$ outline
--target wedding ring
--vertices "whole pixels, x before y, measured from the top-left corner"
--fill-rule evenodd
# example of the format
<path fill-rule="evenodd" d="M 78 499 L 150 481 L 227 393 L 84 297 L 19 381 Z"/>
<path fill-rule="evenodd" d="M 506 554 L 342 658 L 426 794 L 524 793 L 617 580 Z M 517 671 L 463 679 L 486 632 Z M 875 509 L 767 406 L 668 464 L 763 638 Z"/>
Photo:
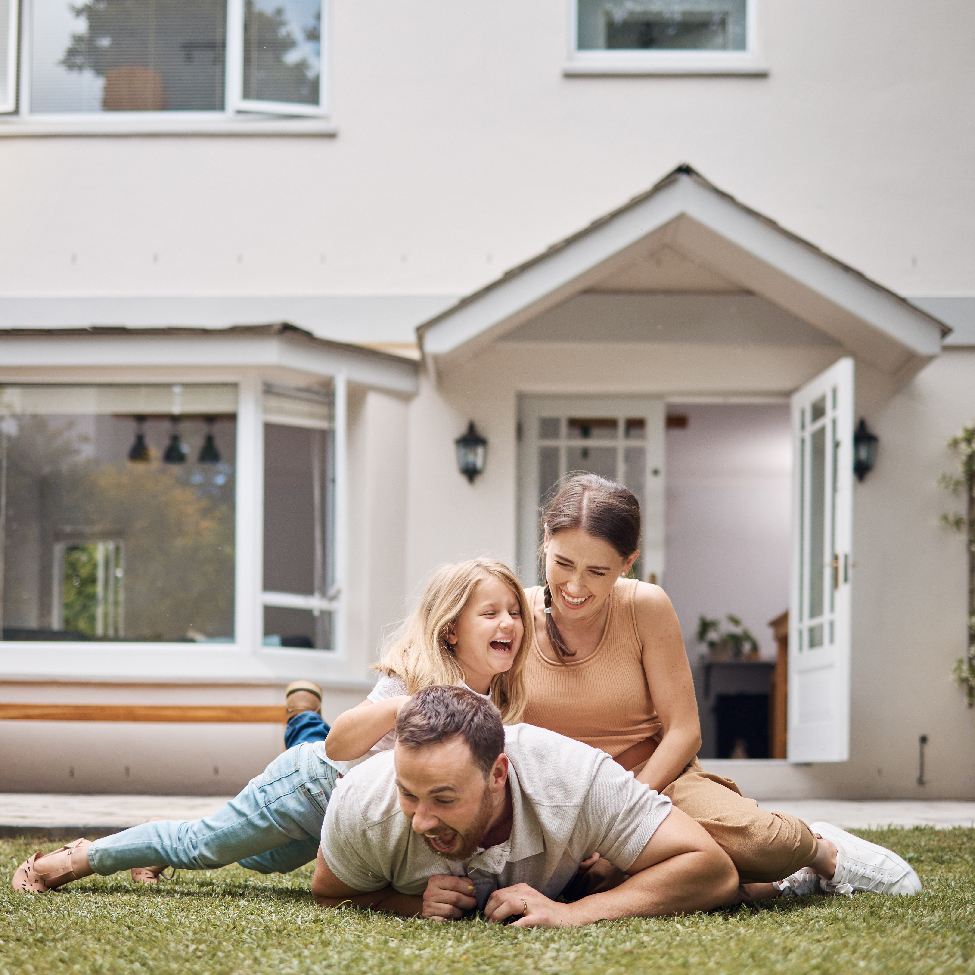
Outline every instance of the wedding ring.
<path fill-rule="evenodd" d="M 529 912 L 529 908 L 526 900 L 524 898 L 522 902 L 523 904 L 523 914 L 527 914 Z"/>

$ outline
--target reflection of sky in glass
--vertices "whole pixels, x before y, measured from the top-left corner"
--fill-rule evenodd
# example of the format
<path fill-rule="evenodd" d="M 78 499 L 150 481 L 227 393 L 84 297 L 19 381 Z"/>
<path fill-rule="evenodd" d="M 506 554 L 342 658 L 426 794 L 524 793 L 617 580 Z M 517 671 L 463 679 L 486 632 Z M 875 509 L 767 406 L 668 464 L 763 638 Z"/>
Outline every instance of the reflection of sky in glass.
<path fill-rule="evenodd" d="M 287 64 L 295 64 L 305 59 L 309 65 L 308 72 L 310 77 L 320 73 L 320 41 L 306 39 L 306 31 L 318 30 L 320 26 L 319 17 L 321 6 L 321 0 L 254 0 L 254 8 L 271 15 L 276 9 L 283 9 L 290 34 L 296 42 L 296 46 L 284 57 Z"/>
<path fill-rule="evenodd" d="M 97 112 L 101 110 L 104 80 L 89 69 L 82 72 L 69 71 L 59 63 L 70 45 L 72 33 L 84 33 L 87 19 L 73 15 L 71 0 L 33 0 L 33 21 L 31 43 L 31 111 L 36 112 Z"/>

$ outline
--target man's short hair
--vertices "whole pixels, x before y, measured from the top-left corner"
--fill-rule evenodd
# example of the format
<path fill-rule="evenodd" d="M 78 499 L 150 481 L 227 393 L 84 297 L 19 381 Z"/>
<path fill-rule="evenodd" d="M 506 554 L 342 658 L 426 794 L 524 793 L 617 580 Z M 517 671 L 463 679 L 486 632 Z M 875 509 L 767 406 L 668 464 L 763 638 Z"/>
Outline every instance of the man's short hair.
<path fill-rule="evenodd" d="M 419 748 L 460 738 L 468 745 L 475 763 L 486 778 L 504 747 L 504 732 L 500 712 L 491 701 L 464 687 L 450 686 L 431 686 L 418 691 L 400 711 L 395 726 L 397 743 L 408 748 Z"/>

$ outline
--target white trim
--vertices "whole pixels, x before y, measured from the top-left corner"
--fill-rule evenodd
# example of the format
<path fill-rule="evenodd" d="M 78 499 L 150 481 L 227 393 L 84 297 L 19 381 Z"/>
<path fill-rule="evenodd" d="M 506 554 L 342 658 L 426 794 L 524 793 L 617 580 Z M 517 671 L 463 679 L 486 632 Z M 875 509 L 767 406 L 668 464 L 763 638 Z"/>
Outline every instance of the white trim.
<path fill-rule="evenodd" d="M 169 368 L 186 376 L 190 362 L 195 369 L 211 367 L 221 370 L 258 368 L 264 370 L 278 368 L 304 375 L 331 376 L 340 371 L 345 373 L 348 381 L 398 395 L 413 396 L 418 392 L 418 364 L 413 360 L 293 333 L 274 334 L 239 332 L 225 332 L 182 334 L 152 333 L 88 333 L 47 335 L 39 332 L 27 335 L 0 334 L 0 381 L 19 382 L 18 370 L 40 368 L 52 379 L 60 367 L 69 373 L 82 370 L 135 369 L 144 378 L 149 363 L 154 370 Z"/>
<path fill-rule="evenodd" d="M 28 119 L 22 116 L 0 119 L 0 137 L 21 137 L 182 136 L 288 136 L 333 137 L 339 133 L 334 124 L 321 118 L 282 117 L 275 121 L 264 118 L 249 118 L 245 115 L 227 117 L 225 113 L 115 113 L 110 117 L 96 116 L 54 116 L 38 115 Z"/>
<path fill-rule="evenodd" d="M 336 611 L 342 603 L 338 597 L 341 592 L 333 590 L 336 594 L 336 598 L 320 597 L 312 595 L 303 595 L 281 592 L 264 592 L 261 597 L 261 604 L 266 607 L 289 608 L 316 611 Z"/>
<path fill-rule="evenodd" d="M 235 588 L 235 642 L 240 651 L 255 653 L 263 642 L 263 617 L 261 603 L 263 580 L 264 439 L 263 434 L 262 385 L 258 376 L 249 376 L 241 380 L 238 389 L 236 461 Z"/>
<path fill-rule="evenodd" d="M 761 49 L 757 8 L 760 0 L 746 0 L 746 47 L 740 51 L 670 50 L 579 50 L 578 45 L 578 0 L 569 0 L 569 57 L 562 70 L 564 76 L 608 76 L 741 75 L 766 76 L 770 72 Z"/>
<path fill-rule="evenodd" d="M 7 50 L 5 55 L 6 61 L 6 82 L 8 90 L 8 96 L 6 100 L 0 101 L 0 113 L 9 113 L 16 110 L 17 94 L 19 38 L 18 27 L 18 16 L 20 0 L 6 0 L 8 5 L 7 14 Z"/>
<path fill-rule="evenodd" d="M 346 373 L 340 370 L 334 376 L 334 419 L 335 429 L 334 460 L 335 480 L 334 521 L 333 592 L 337 590 L 341 595 L 334 619 L 335 626 L 333 641 L 335 659 L 345 662 L 351 658 L 347 644 L 349 611 L 347 594 L 349 557 L 348 548 L 349 542 L 348 519 L 349 515 L 348 492 L 349 449 L 348 440 L 348 385 Z"/>
<path fill-rule="evenodd" d="M 665 76 L 744 76 L 767 77 L 771 71 L 765 60 L 742 52 L 742 56 L 708 59 L 686 56 L 665 61 L 646 62 L 633 59 L 606 57 L 614 52 L 607 52 L 602 56 L 589 58 L 580 53 L 571 61 L 563 65 L 562 74 L 567 77 Z M 728 52 L 715 52 L 716 56 Z"/>

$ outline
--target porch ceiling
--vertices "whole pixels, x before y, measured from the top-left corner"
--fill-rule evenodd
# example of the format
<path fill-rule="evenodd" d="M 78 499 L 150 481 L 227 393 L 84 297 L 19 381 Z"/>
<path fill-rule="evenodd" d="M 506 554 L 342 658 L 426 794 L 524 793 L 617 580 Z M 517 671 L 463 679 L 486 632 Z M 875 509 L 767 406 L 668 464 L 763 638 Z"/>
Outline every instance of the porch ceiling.
<path fill-rule="evenodd" d="M 580 341 L 578 330 L 570 327 L 558 338 L 553 333 L 553 308 L 576 306 L 574 314 L 555 316 L 566 321 L 578 316 L 581 295 L 595 295 L 750 296 L 762 305 L 775 305 L 797 336 L 805 330 L 808 344 L 832 343 L 888 374 L 908 374 L 939 353 L 942 339 L 950 330 L 943 323 L 714 187 L 688 166 L 679 167 L 644 194 L 534 258 L 419 327 L 418 333 L 425 355 L 439 370 L 466 359 L 485 346 L 504 337 L 525 341 L 547 320 L 545 340 Z M 630 341 L 681 341 L 680 327 L 672 322 L 665 338 L 648 304 L 642 336 L 638 322 L 625 328 Z M 726 340 L 737 341 L 732 328 Z M 629 307 L 629 318 L 640 313 Z"/>

